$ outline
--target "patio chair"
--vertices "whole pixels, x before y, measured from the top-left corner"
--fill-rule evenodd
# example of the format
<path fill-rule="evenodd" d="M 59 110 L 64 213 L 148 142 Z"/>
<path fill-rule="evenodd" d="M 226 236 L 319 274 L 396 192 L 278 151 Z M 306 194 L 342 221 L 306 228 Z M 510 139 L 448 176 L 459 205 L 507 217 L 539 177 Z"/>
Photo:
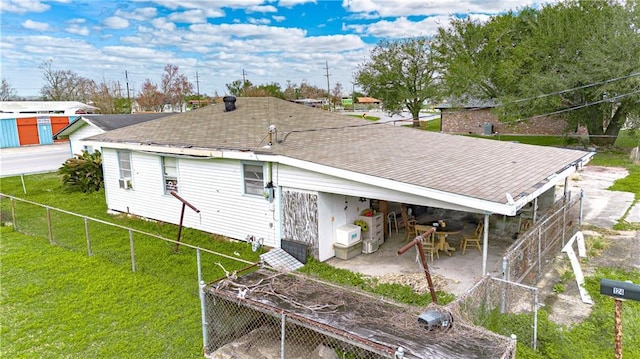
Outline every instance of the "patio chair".
<path fill-rule="evenodd" d="M 483 235 L 483 225 L 480 221 L 477 225 L 473 235 L 471 236 L 463 236 L 460 245 L 460 249 L 462 249 L 462 254 L 464 254 L 467 246 L 469 243 L 474 244 L 475 244 L 479 251 L 482 253 L 482 249 L 480 243 L 482 239 Z"/>
<path fill-rule="evenodd" d="M 415 219 L 410 219 L 405 222 L 405 235 L 404 240 L 406 241 L 414 239 L 417 235 L 416 229 L 415 227 L 417 223 Z"/>
<path fill-rule="evenodd" d="M 398 232 L 399 234 L 397 217 L 395 212 L 390 212 L 387 214 L 388 232 L 390 235 L 394 226 L 397 234 Z"/>
<path fill-rule="evenodd" d="M 436 245 L 435 242 L 435 232 L 434 232 L 423 238 L 424 238 L 424 241 L 422 242 L 422 246 L 425 256 L 429 256 L 431 260 L 432 263 L 434 259 L 434 253 L 437 259 L 438 258 L 439 258 L 438 250 Z M 416 260 L 418 261 L 419 259 L 417 256 Z M 422 232 L 417 234 L 422 235 Z"/>

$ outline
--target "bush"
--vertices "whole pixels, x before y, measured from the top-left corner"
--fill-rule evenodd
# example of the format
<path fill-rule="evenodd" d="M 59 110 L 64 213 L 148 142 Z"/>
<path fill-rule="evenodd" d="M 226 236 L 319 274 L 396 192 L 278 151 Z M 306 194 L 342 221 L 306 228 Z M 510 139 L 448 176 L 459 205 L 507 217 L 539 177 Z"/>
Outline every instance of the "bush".
<path fill-rule="evenodd" d="M 104 179 L 102 169 L 102 162 L 101 153 L 96 150 L 92 155 L 83 149 L 83 153 L 72 158 L 67 159 L 63 165 L 58 169 L 65 191 L 71 192 L 80 191 L 84 193 L 90 193 L 100 191 L 103 186 Z"/>

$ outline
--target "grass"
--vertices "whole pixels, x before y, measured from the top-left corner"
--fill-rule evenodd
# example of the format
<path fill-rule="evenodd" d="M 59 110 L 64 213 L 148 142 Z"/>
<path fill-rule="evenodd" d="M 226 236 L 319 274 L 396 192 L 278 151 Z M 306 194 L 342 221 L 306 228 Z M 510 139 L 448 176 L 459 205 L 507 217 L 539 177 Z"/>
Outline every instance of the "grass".
<path fill-rule="evenodd" d="M 0 347 L 0 357 L 7 358 L 202 358 L 202 347 L 199 299 L 187 290 L 164 281 L 153 275 L 132 272 L 127 268 L 120 267 L 101 257 L 87 257 L 50 244 L 42 239 L 31 237 L 15 232 L 9 227 L 1 227 L 0 256 L 2 260 L 2 290 L 0 294 L 0 336 L 2 340 Z"/>

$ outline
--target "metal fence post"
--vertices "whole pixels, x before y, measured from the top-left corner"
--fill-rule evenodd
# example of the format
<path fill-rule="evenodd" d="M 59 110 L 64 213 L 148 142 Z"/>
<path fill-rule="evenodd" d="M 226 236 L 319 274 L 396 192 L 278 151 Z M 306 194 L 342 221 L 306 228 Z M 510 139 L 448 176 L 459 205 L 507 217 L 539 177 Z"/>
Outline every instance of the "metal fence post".
<path fill-rule="evenodd" d="M 537 348 L 537 334 L 538 314 L 538 308 L 539 304 L 538 299 L 538 288 L 534 288 L 534 317 L 533 336 L 533 340 L 532 347 L 535 352 Z"/>
<path fill-rule="evenodd" d="M 17 222 L 15 210 L 15 202 L 13 197 L 10 198 L 11 207 L 12 219 L 13 227 L 15 231 L 18 231 L 17 224 Z"/>
<path fill-rule="evenodd" d="M 580 192 L 579 207 L 579 225 L 582 226 L 583 218 L 583 207 L 584 191 L 582 188 Z"/>
<path fill-rule="evenodd" d="M 132 266 L 132 271 L 135 272 L 136 272 L 136 267 L 135 254 L 134 245 L 133 232 L 132 228 L 129 228 L 129 235 L 130 247 Z"/>
<path fill-rule="evenodd" d="M 54 244 L 52 224 L 51 225 L 50 209 L 49 207 L 45 207 L 46 209 L 46 213 L 48 229 L 49 239 L 50 244 Z"/>
<path fill-rule="evenodd" d="M 284 311 L 281 314 L 281 359 L 285 359 L 285 329 L 286 319 Z"/>
<path fill-rule="evenodd" d="M 562 208 L 563 215 L 562 220 L 562 246 L 563 248 L 565 244 L 566 228 L 566 211 L 568 204 L 564 204 Z"/>
<path fill-rule="evenodd" d="M 205 286 L 205 283 L 202 277 L 201 256 L 200 247 L 196 247 L 197 263 L 197 272 L 198 278 L 199 294 L 201 305 L 201 320 L 203 340 L 203 346 L 205 354 L 207 353 L 208 345 L 208 328 L 206 314 L 206 307 L 204 290 Z"/>
<path fill-rule="evenodd" d="M 85 231 L 86 238 L 87 244 L 88 255 L 91 256 L 93 255 L 91 247 L 90 236 L 89 228 L 88 219 L 87 217 L 84 217 Z"/>
<path fill-rule="evenodd" d="M 542 252 L 541 234 L 542 228 L 541 226 L 538 226 L 538 234 L 537 238 L 538 246 L 538 276 L 541 272 Z"/>

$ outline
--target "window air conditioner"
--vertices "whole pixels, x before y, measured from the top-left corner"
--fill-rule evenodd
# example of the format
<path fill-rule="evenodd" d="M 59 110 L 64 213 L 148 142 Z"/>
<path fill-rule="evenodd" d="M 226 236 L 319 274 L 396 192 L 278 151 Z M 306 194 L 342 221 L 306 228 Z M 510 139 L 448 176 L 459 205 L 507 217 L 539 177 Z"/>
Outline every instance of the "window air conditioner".
<path fill-rule="evenodd" d="M 119 179 L 119 187 L 125 189 L 131 189 L 132 187 L 132 183 L 131 178 L 123 178 Z"/>

